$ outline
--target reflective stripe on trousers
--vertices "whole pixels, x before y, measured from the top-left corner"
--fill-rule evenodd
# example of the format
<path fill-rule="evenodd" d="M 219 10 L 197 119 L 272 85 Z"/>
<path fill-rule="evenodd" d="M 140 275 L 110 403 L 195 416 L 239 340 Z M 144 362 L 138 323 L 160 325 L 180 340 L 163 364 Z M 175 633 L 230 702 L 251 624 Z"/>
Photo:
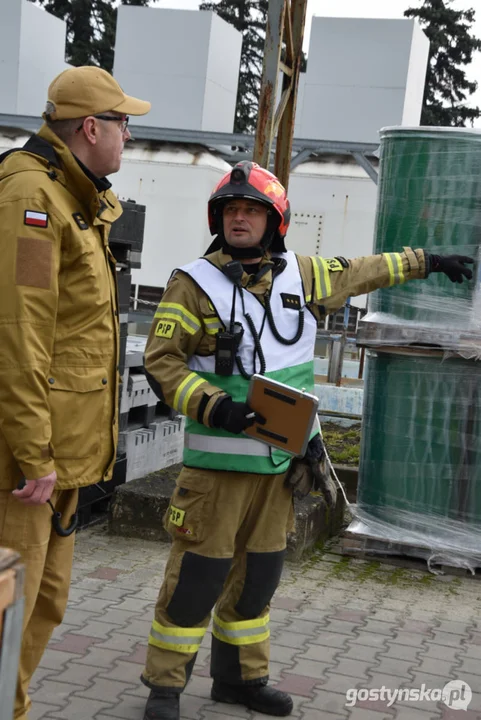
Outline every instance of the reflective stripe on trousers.
<path fill-rule="evenodd" d="M 164 626 L 154 620 L 152 624 L 151 630 L 148 642 L 156 647 L 162 648 L 167 650 L 185 653 L 189 654 L 198 652 L 203 638 L 206 632 L 206 628 L 185 628 Z"/>
<path fill-rule="evenodd" d="M 269 625 L 269 614 L 264 617 L 258 618 L 251 620 L 232 622 L 228 623 L 223 621 L 216 615 L 214 615 L 213 626 L 213 635 L 219 640 L 228 644 L 237 646 L 255 644 L 263 641 L 269 638 L 270 634 Z"/>

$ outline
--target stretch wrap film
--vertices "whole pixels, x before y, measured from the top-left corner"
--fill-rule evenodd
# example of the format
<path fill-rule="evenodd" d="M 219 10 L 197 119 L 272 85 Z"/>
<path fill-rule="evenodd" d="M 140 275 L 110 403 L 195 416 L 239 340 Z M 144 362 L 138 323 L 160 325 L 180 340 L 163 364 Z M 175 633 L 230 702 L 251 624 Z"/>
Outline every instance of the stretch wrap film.
<path fill-rule="evenodd" d="M 370 294 L 368 310 L 389 322 L 390 316 L 414 325 L 481 331 L 481 302 L 479 266 L 481 231 L 481 132 L 462 129 L 436 128 L 388 128 L 381 131 L 380 175 L 377 206 L 374 253 L 397 252 L 405 246 L 424 249 L 431 253 L 444 255 L 457 254 L 475 257 L 475 280 L 455 286 L 442 272 L 431 275 L 427 282 L 413 281 Z"/>
<path fill-rule="evenodd" d="M 411 357 L 403 354 L 369 351 L 366 365 L 363 422 L 356 514 L 367 526 L 367 534 L 384 538 L 393 542 L 425 546 L 437 555 L 456 556 L 463 560 L 470 557 L 478 567 L 481 562 L 481 364 L 460 359 L 445 359 L 438 357 Z"/>
<path fill-rule="evenodd" d="M 379 541 L 380 552 L 394 552 L 411 547 L 431 565 L 442 564 L 462 566 L 473 570 L 481 564 L 481 295 L 479 285 L 479 264 L 481 240 L 481 133 L 463 129 L 427 128 L 389 128 L 381 131 L 381 162 L 374 252 L 397 252 L 406 245 L 440 255 L 463 254 L 475 258 L 474 279 L 458 286 L 441 273 L 432 274 L 427 280 L 409 282 L 370 294 L 368 313 L 359 327 L 359 344 L 368 347 L 365 378 L 363 427 L 356 513 L 356 532 Z"/>

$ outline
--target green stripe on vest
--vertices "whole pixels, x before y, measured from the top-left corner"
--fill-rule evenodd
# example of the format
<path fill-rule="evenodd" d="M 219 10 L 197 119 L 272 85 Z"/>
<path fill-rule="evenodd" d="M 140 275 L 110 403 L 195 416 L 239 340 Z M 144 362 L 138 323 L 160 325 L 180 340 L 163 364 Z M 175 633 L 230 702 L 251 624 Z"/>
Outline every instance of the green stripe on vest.
<path fill-rule="evenodd" d="M 292 456 L 281 449 L 270 448 L 270 457 L 264 457 L 236 454 L 221 453 L 193 450 L 185 447 L 183 458 L 185 466 L 216 470 L 233 471 L 260 474 L 280 474 L 288 470 Z M 294 367 L 266 373 L 268 377 L 297 389 L 312 393 L 314 389 L 314 371 L 313 360 Z M 249 381 L 238 375 L 227 377 L 222 377 L 214 373 L 198 372 L 199 376 L 228 393 L 237 402 L 246 402 Z M 215 428 L 209 428 L 187 417 L 185 431 L 194 435 L 233 438 L 246 436 L 236 436 L 224 430 Z"/>

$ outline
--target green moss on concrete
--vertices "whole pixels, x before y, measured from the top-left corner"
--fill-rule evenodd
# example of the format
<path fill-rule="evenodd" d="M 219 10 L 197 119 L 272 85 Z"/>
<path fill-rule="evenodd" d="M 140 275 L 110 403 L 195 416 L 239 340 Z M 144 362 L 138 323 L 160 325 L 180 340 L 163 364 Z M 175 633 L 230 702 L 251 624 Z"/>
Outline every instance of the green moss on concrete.
<path fill-rule="evenodd" d="M 359 465 L 360 444 L 361 430 L 361 423 L 347 428 L 346 428 L 331 422 L 323 423 L 322 430 L 325 444 L 332 462 L 335 464 L 346 465 L 354 467 Z"/>
<path fill-rule="evenodd" d="M 301 561 L 300 574 L 315 579 L 316 568 L 320 569 L 318 586 L 329 586 L 330 582 L 341 579 L 357 585 L 369 582 L 388 587 L 393 586 L 404 588 L 427 588 L 436 583 L 440 591 L 453 595 L 457 595 L 461 579 L 457 577 L 451 577 L 448 583 L 439 581 L 436 575 L 429 572 L 420 562 L 419 567 L 393 567 L 381 560 L 369 560 L 338 554 L 340 553 L 332 548 L 332 541 L 328 541 L 323 546 L 318 545 L 310 556 Z M 327 554 L 329 559 L 324 559 Z"/>

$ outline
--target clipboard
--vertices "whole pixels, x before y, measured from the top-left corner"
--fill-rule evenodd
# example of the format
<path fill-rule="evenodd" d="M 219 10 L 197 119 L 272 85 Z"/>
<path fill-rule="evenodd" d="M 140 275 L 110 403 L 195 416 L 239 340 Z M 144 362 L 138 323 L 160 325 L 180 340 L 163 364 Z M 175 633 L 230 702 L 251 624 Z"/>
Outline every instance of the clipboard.
<path fill-rule="evenodd" d="M 318 398 L 314 395 L 299 390 L 261 375 L 255 374 L 251 378 L 248 390 L 247 401 L 248 405 L 266 419 L 265 425 L 256 423 L 244 431 L 245 434 L 271 446 L 283 450 L 292 455 L 300 457 L 304 456 L 318 408 Z"/>

